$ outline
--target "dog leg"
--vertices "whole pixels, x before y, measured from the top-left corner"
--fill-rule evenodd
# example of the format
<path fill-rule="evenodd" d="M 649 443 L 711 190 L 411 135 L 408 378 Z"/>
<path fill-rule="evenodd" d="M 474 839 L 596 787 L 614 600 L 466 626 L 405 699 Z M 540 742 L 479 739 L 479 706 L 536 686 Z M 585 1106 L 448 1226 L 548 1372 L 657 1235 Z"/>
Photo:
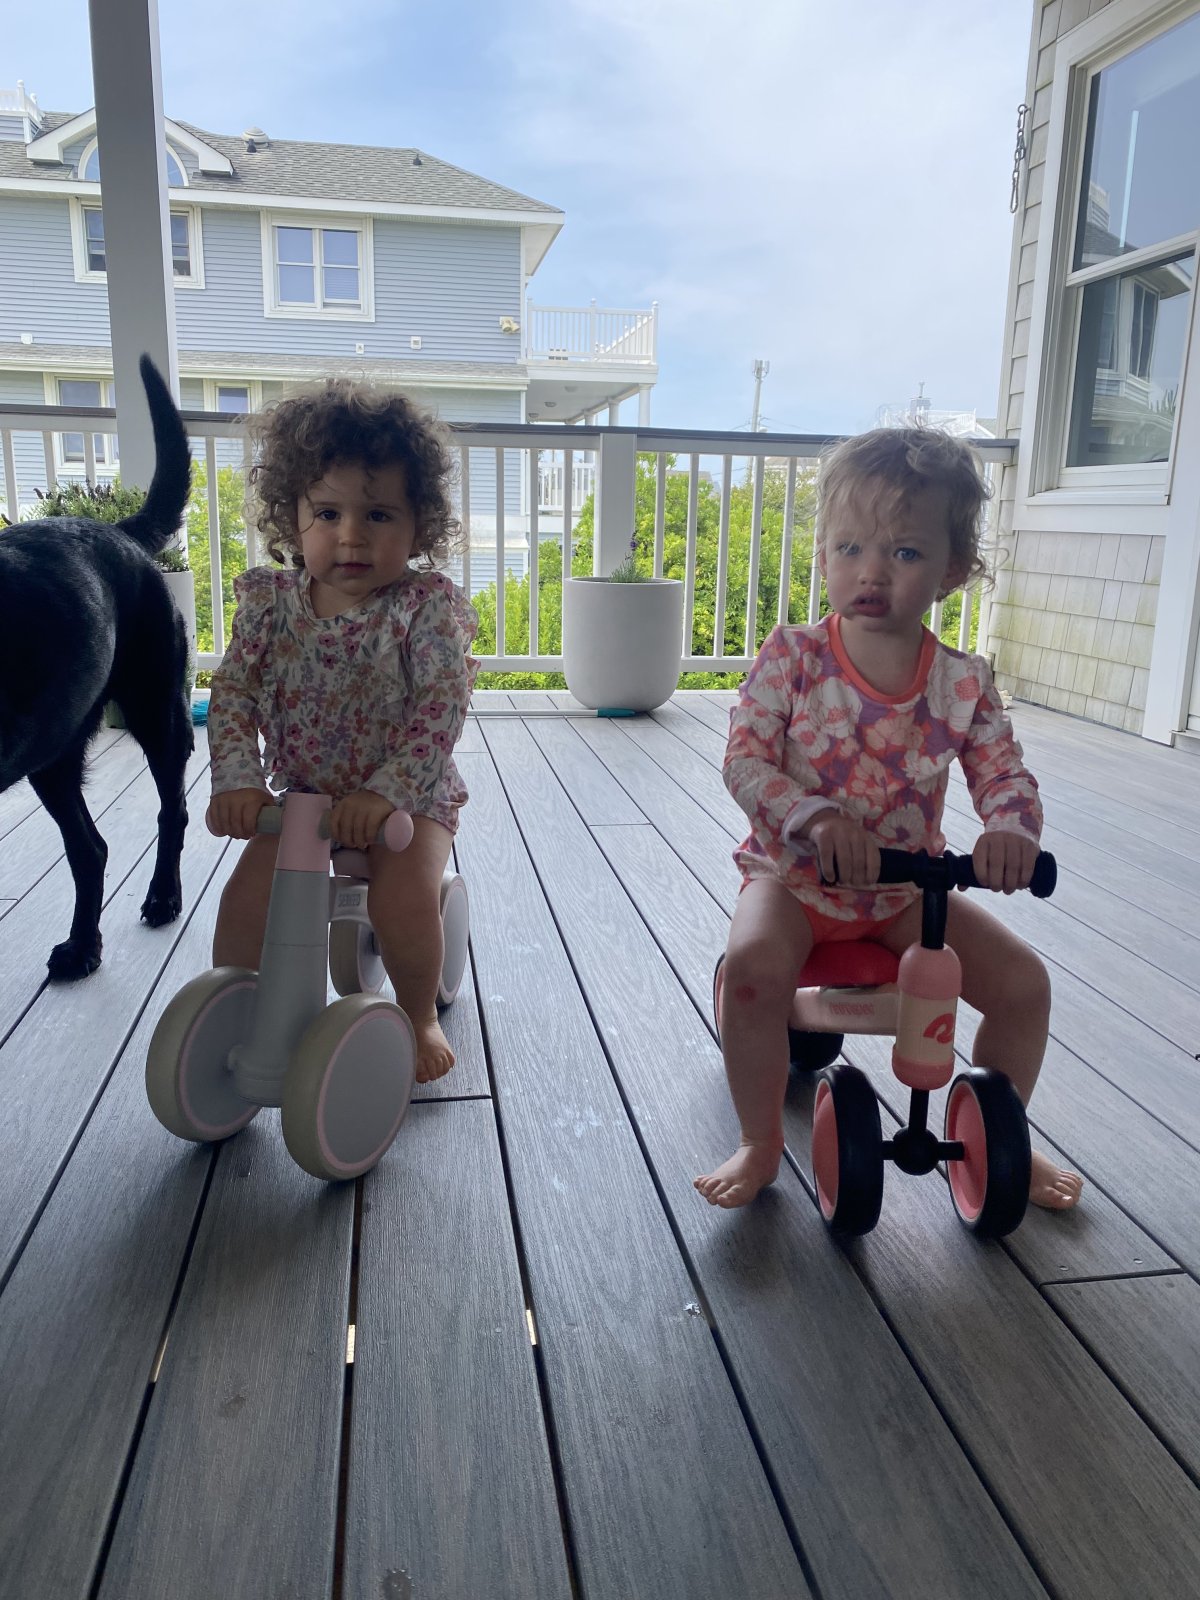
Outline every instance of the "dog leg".
<path fill-rule="evenodd" d="M 149 709 L 144 704 L 123 706 L 130 730 L 142 745 L 160 800 L 156 862 L 147 896 L 141 908 L 142 919 L 153 928 L 176 920 L 182 909 L 180 862 L 188 816 L 184 782 L 187 759 L 194 745 L 189 704 L 176 693 L 165 703 Z"/>
<path fill-rule="evenodd" d="M 29 775 L 29 782 L 62 833 L 65 851 L 75 885 L 76 899 L 70 936 L 54 948 L 47 963 L 51 979 L 61 982 L 85 977 L 100 965 L 102 943 L 99 925 L 108 850 L 88 811 L 82 793 L 84 746 L 77 745 L 48 767 Z"/>

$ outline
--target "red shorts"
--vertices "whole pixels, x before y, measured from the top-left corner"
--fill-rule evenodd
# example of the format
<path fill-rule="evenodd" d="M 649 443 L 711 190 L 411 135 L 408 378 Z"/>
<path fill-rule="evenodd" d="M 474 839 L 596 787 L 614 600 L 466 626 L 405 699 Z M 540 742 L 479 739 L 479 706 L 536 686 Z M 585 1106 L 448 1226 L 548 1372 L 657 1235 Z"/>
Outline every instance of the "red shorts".
<path fill-rule="evenodd" d="M 885 919 L 858 918 L 847 920 L 831 917 L 801 900 L 800 905 L 812 929 L 814 945 L 834 942 L 865 941 L 882 942 L 886 933 L 903 917 L 907 914 L 907 910 Z"/>

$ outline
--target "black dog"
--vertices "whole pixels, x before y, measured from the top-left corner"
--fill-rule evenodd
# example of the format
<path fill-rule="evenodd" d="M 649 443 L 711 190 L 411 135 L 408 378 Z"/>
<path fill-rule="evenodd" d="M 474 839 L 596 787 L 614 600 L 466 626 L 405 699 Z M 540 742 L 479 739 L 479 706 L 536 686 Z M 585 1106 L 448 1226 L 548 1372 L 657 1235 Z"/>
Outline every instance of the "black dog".
<path fill-rule="evenodd" d="M 179 865 L 186 822 L 184 771 L 194 740 L 186 686 L 187 646 L 184 626 L 152 555 L 165 547 L 180 526 L 190 489 L 191 464 L 186 431 L 166 385 L 148 357 L 141 360 L 157 453 L 155 474 L 142 510 L 115 526 L 77 517 L 23 522 L 0 534 L 0 792 L 25 776 L 60 829 L 77 893 L 70 937 L 55 947 L 48 962 L 52 979 L 76 979 L 93 972 L 101 960 L 100 916 L 107 848 L 84 803 L 82 788 L 86 748 L 100 726 L 106 701 L 118 703 L 128 728 L 145 752 L 160 799 L 157 860 L 141 916 L 154 927 L 176 919 L 182 904 Z"/>

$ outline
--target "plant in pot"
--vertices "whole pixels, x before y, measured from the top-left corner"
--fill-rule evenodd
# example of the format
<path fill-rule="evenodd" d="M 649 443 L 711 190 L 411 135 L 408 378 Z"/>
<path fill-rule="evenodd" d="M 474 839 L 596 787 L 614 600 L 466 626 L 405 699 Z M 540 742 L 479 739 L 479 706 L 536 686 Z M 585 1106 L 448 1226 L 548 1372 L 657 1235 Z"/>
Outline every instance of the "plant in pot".
<path fill-rule="evenodd" d="M 142 488 L 123 486 L 118 479 L 109 484 L 88 484 L 80 481 L 60 484 L 46 492 L 35 490 L 39 503 L 38 516 L 46 518 L 75 516 L 108 523 L 121 522 L 140 510 L 146 498 Z M 188 694 L 194 689 L 197 653 L 194 578 L 185 548 L 169 545 L 154 555 L 153 559 L 162 572 L 177 609 L 184 620 L 188 645 Z M 118 713 L 111 707 L 106 719 L 112 724 Z"/>
<path fill-rule="evenodd" d="M 563 584 L 563 670 L 569 690 L 584 705 L 603 712 L 651 710 L 668 700 L 678 684 L 682 657 L 683 583 L 677 579 L 657 578 L 643 573 L 638 567 L 636 533 L 622 562 L 607 576 L 567 577 Z"/>

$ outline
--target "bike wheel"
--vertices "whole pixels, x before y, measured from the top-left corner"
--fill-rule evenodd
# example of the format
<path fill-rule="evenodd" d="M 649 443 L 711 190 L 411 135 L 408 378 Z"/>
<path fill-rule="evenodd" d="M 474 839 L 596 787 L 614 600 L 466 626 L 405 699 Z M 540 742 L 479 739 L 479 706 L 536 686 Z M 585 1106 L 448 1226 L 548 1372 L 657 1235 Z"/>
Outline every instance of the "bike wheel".
<path fill-rule="evenodd" d="M 249 1035 L 257 977 L 252 970 L 223 966 L 203 973 L 182 987 L 165 1008 L 153 1032 L 146 1060 L 146 1090 L 151 1109 L 162 1125 L 178 1137 L 195 1142 L 215 1142 L 230 1137 L 250 1123 L 261 1108 L 237 1093 L 229 1063 L 231 1048 Z"/>
<path fill-rule="evenodd" d="M 375 994 L 382 988 L 386 973 L 375 935 L 369 925 L 347 919 L 331 921 L 329 932 L 329 961 L 331 978 L 336 992 L 343 997 L 361 993 Z"/>
<path fill-rule="evenodd" d="M 883 1142 L 878 1102 L 867 1076 L 858 1068 L 843 1065 L 823 1070 L 818 1083 L 814 1108 L 812 1143 L 812 1165 L 820 1209 L 831 1229 L 845 1235 L 863 1235 L 875 1227 L 882 1207 L 884 1172 Z"/>
<path fill-rule="evenodd" d="M 1031 1173 L 1030 1139 L 1025 1110 L 1010 1079 L 1000 1072 L 975 1067 L 955 1078 L 946 1102 L 945 1139 L 962 1142 L 964 1157 L 946 1162 L 953 1205 L 963 1225 L 982 1238 L 999 1238 L 1014 1230 L 1023 1218 L 1028 1201 Z"/>

